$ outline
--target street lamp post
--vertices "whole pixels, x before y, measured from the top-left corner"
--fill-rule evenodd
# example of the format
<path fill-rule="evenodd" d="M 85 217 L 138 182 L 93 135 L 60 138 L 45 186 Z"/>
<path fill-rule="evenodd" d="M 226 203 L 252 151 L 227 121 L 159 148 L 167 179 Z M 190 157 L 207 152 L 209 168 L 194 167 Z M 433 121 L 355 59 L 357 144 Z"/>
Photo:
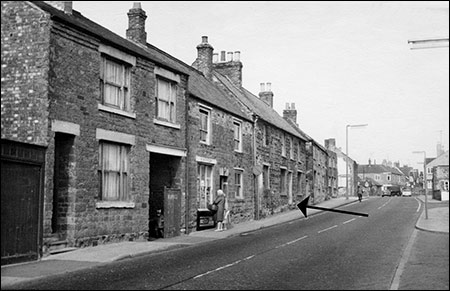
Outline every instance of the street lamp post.
<path fill-rule="evenodd" d="M 356 125 L 346 125 L 346 199 L 350 198 L 348 196 L 349 189 L 348 180 L 348 158 L 349 160 L 348 153 L 348 128 L 359 127 L 364 127 L 368 125 L 369 124 L 360 124 Z"/>
<path fill-rule="evenodd" d="M 423 186 L 425 194 L 425 219 L 428 219 L 428 214 L 427 197 L 427 185 L 426 166 L 426 152 L 424 151 L 413 151 L 413 153 L 418 154 L 423 154 L 424 156 L 424 160 L 423 165 L 424 163 L 423 178 Z"/>

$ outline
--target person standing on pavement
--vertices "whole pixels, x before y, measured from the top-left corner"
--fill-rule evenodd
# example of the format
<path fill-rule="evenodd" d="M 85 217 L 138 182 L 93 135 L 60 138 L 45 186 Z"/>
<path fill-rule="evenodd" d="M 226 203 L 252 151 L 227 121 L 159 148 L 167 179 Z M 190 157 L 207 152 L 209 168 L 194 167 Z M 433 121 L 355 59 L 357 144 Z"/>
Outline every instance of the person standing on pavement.
<path fill-rule="evenodd" d="M 217 196 L 215 200 L 214 199 L 214 204 L 217 205 L 217 211 L 216 215 L 217 225 L 217 229 L 214 231 L 223 231 L 223 224 L 225 207 L 226 197 L 224 192 L 220 189 L 217 192 Z"/>

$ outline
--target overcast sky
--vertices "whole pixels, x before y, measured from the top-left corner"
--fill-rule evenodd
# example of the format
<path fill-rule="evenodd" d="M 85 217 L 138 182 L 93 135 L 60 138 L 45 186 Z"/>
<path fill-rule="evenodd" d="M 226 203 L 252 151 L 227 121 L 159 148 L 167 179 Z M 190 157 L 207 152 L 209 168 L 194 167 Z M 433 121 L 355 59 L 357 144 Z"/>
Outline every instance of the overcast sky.
<path fill-rule="evenodd" d="M 142 8 L 147 13 L 146 28 L 148 42 L 191 66 L 197 56 L 196 46 L 201 43 L 201 36 L 207 36 L 215 52 L 226 51 L 240 51 L 243 65 L 243 86 L 257 96 L 262 83 L 271 82 L 274 95 L 274 108 L 281 116 L 286 103 L 294 103 L 298 113 L 297 122 L 302 130 L 324 146 L 324 139 L 335 138 L 337 146 L 346 149 L 346 124 L 369 124 L 364 128 L 350 128 L 348 136 L 348 155 L 361 164 L 367 164 L 369 158 L 379 164 L 385 159 L 422 170 L 423 155 L 411 153 L 415 151 L 426 151 L 427 157 L 436 157 L 436 145 L 441 141 L 447 151 L 449 147 L 449 47 L 411 50 L 407 40 L 412 39 L 449 36 L 449 1 L 388 1 L 358 2 L 336 1 L 329 2 L 257 1 L 141 1 Z M 133 7 L 133 1 L 74 1 L 73 8 L 87 17 L 123 37 L 128 26 L 128 10 Z"/>

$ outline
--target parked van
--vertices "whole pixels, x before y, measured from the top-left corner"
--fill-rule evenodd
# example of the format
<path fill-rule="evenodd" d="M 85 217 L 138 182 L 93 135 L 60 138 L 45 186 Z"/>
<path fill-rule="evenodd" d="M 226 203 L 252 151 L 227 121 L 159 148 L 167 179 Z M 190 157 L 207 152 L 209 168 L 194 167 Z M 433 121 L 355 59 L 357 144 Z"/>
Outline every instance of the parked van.
<path fill-rule="evenodd" d="M 396 185 L 390 185 L 388 186 L 383 186 L 383 190 L 382 197 L 385 196 L 401 196 L 401 190 L 400 186 Z"/>

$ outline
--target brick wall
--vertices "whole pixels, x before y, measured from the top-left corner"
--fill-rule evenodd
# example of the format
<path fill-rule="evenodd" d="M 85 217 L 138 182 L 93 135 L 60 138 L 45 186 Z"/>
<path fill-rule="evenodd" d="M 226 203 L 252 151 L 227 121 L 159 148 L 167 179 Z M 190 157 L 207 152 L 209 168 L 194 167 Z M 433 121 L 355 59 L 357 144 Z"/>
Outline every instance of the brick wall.
<path fill-rule="evenodd" d="M 99 110 L 100 96 L 100 63 L 99 40 L 79 32 L 59 22 L 52 22 L 51 28 L 48 16 L 30 3 L 2 1 L 2 138 L 47 146 L 44 191 L 44 240 L 48 240 L 57 228 L 66 237 L 70 245 L 80 246 L 93 245 L 114 241 L 141 238 L 147 236 L 149 215 L 149 153 L 146 148 L 148 144 L 185 148 L 185 100 L 187 77 L 181 74 L 177 100 L 177 119 L 180 128 L 154 125 L 155 109 L 155 66 L 152 62 L 137 56 L 136 64 L 131 71 L 131 108 L 136 118 Z M 99 196 L 99 180 L 98 176 L 99 150 L 98 129 L 126 134 L 134 137 L 135 143 L 131 148 L 129 157 L 130 199 L 135 205 L 131 208 L 98 208 Z M 66 133 L 71 141 L 71 151 L 66 148 L 69 144 L 55 144 L 55 136 L 59 135 L 51 125 L 54 121 L 72 124 L 79 128 L 79 133 Z M 177 185 L 184 184 L 185 169 L 183 159 L 177 175 Z M 66 171 L 61 176 L 55 175 L 55 159 L 61 161 L 70 156 L 68 163 L 57 163 L 57 169 Z M 53 191 L 59 191 L 61 202 L 54 201 Z M 53 214 L 58 208 L 58 216 Z"/>
<path fill-rule="evenodd" d="M 48 120 L 47 112 L 48 104 L 48 88 L 49 52 L 48 48 L 50 36 L 49 17 L 35 8 L 32 4 L 28 4 L 24 1 L 2 1 L 1 48 L 1 138 L 22 142 L 46 146 L 47 142 Z"/>
<path fill-rule="evenodd" d="M 252 123 L 241 119 L 242 125 L 243 153 L 234 152 L 233 116 L 217 108 L 211 106 L 212 136 L 212 141 L 210 145 L 201 144 L 199 132 L 199 101 L 195 97 L 191 97 L 189 103 L 189 117 L 188 142 L 189 152 L 188 156 L 189 190 L 190 195 L 189 202 L 190 223 L 189 227 L 194 229 L 196 221 L 198 196 L 197 198 L 197 170 L 198 164 L 196 160 L 196 156 L 212 159 L 217 161 L 213 168 L 213 193 L 215 198 L 216 191 L 219 189 L 219 177 L 221 168 L 229 170 L 228 178 L 229 190 L 228 201 L 233 213 L 232 219 L 235 224 L 243 221 L 247 221 L 254 218 L 253 198 L 254 194 L 253 183 L 253 174 L 251 170 L 253 166 L 252 141 Z M 244 169 L 243 177 L 244 193 L 244 199 L 235 199 L 231 193 L 235 191 L 234 182 L 234 168 L 239 168 Z"/>
<path fill-rule="evenodd" d="M 290 143 L 289 134 L 286 133 L 286 157 L 282 156 L 281 138 L 284 131 L 277 128 L 266 122 L 259 120 L 257 124 L 257 160 L 262 164 L 269 165 L 270 171 L 269 183 L 270 189 L 265 189 L 262 196 L 261 207 L 262 205 L 261 214 L 263 216 L 270 215 L 284 210 L 289 207 L 289 199 L 288 195 L 280 193 L 281 187 L 281 167 L 285 168 L 288 172 L 292 171 L 292 190 L 293 202 L 299 202 L 305 197 L 306 185 L 305 177 L 306 169 L 306 153 L 305 144 L 302 140 L 300 143 L 300 152 L 299 154 L 297 144 L 300 140 L 293 136 L 294 156 L 292 160 L 290 156 Z M 270 136 L 270 141 L 268 145 L 264 145 L 263 129 L 264 125 L 268 129 L 266 134 Z M 299 186 L 298 181 L 299 170 L 302 176 Z M 300 159 L 301 163 L 299 163 L 297 157 L 300 154 Z"/>

